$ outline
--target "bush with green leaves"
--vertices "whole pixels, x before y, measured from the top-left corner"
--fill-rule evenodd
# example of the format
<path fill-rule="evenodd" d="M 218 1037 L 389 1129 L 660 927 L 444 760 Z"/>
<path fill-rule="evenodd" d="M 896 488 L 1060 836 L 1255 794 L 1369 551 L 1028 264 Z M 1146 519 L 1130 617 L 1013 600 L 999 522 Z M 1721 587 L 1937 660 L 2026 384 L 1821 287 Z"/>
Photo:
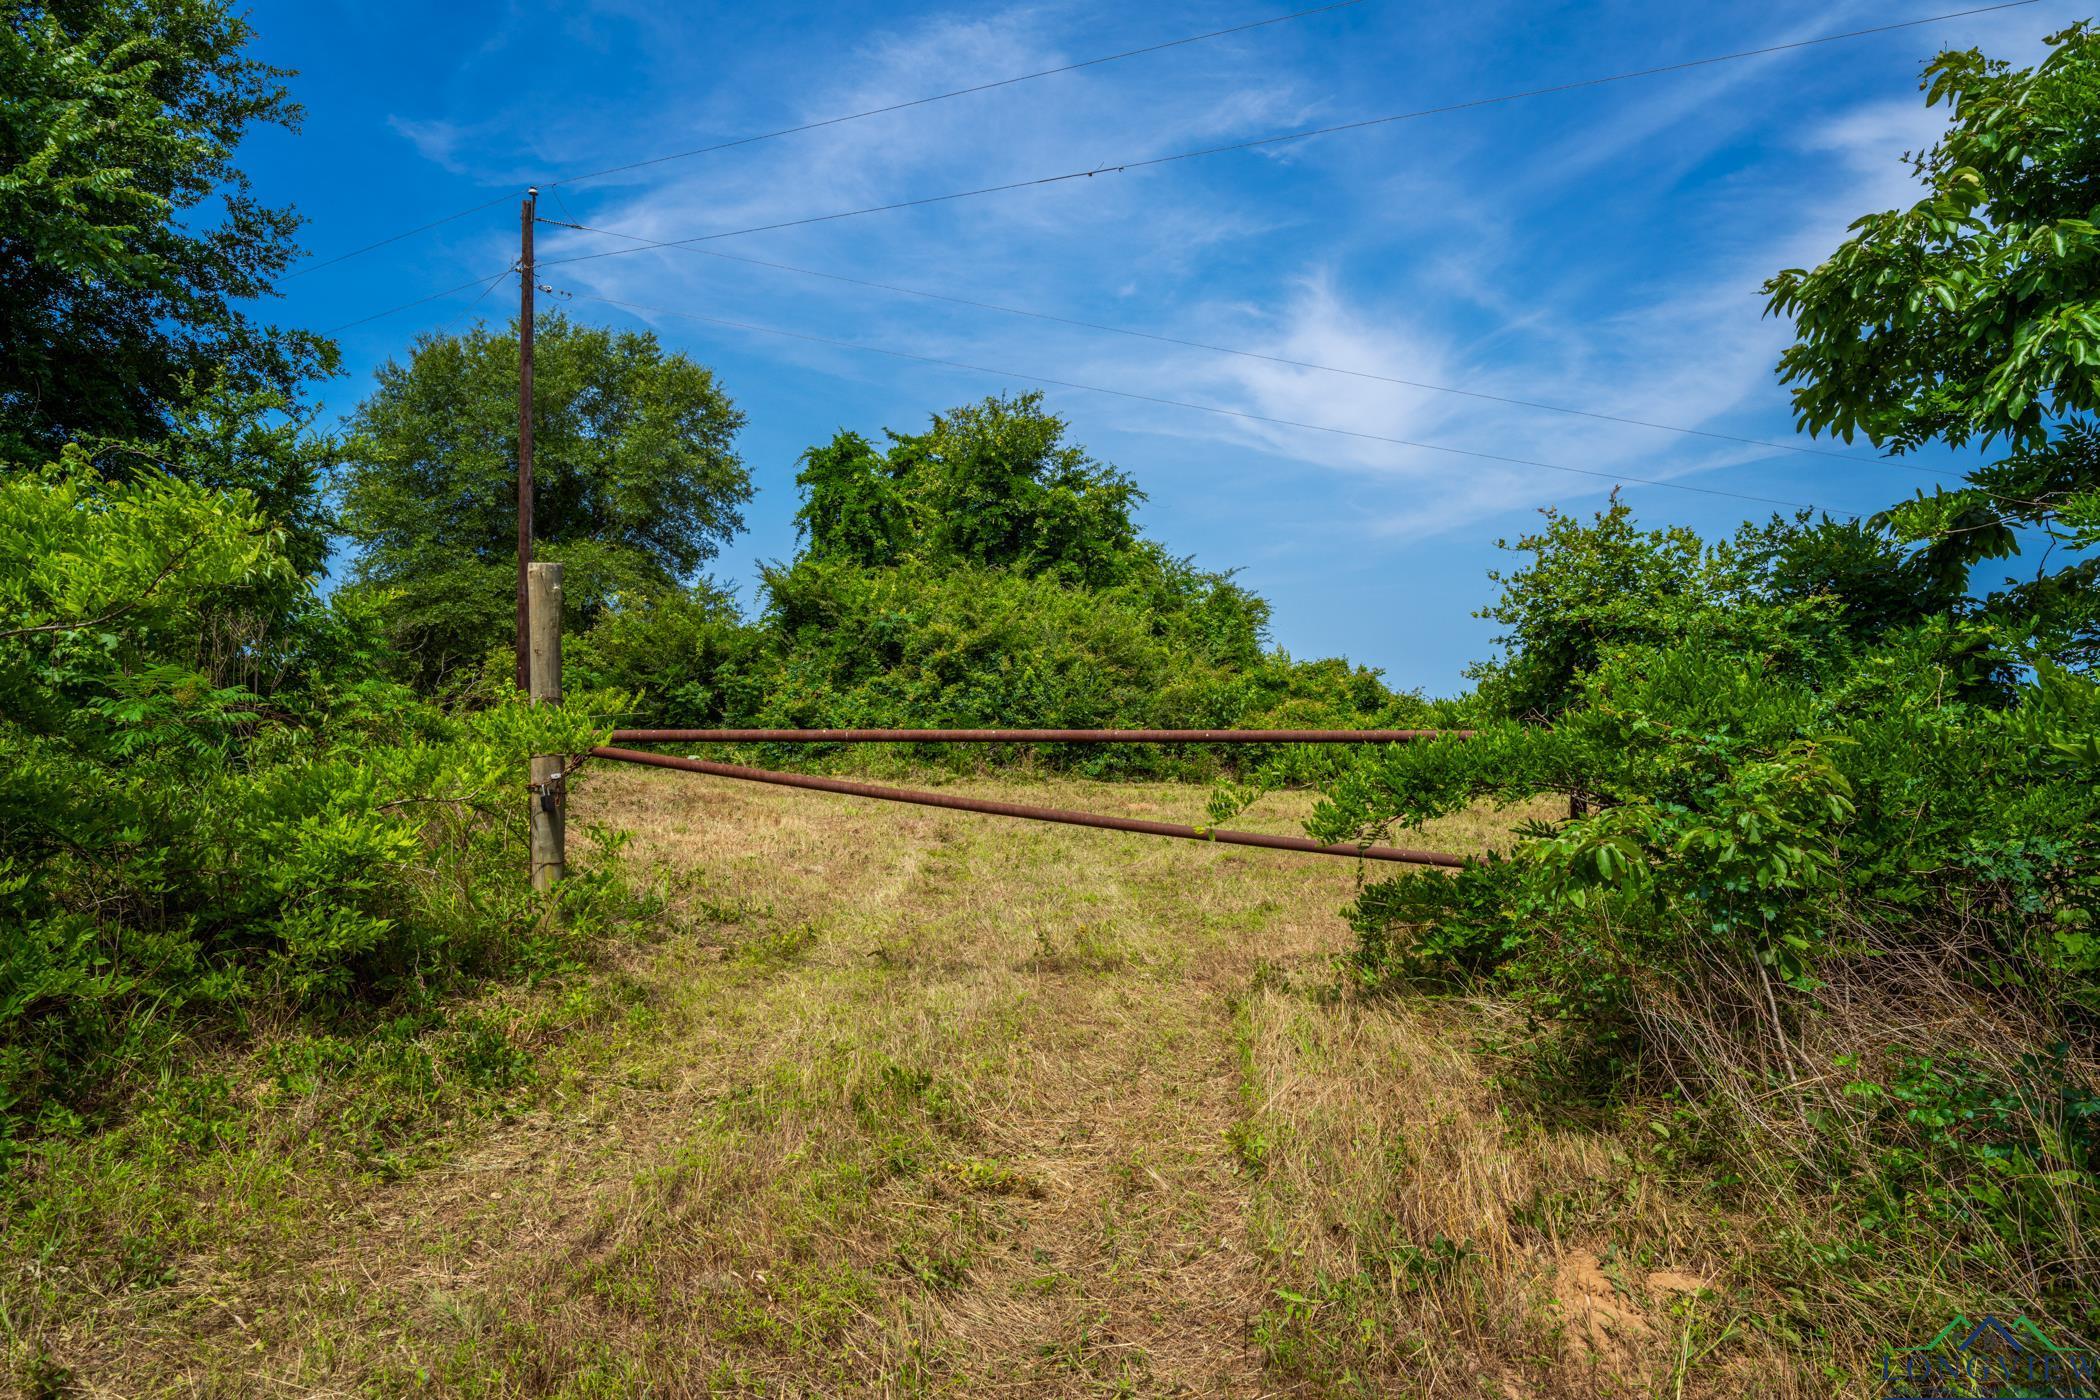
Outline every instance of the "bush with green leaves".
<path fill-rule="evenodd" d="M 0 477 L 0 919 L 10 930 L 0 954 L 0 1139 L 68 1125 L 122 1103 L 148 1065 L 178 1039 L 227 1033 L 264 1006 L 354 1017 L 366 1006 L 425 1001 L 466 977 L 570 960 L 591 928 L 522 891 L 523 773 L 532 752 L 582 752 L 601 732 L 591 715 L 621 699 L 584 696 L 568 708 L 532 708 L 514 700 L 444 712 L 368 670 L 382 644 L 367 616 L 315 603 L 284 554 L 284 535 L 247 496 L 152 472 L 110 481 L 72 450 L 50 468 Z M 224 683 L 212 674 L 206 623 L 229 591 L 275 618 L 264 648 L 269 687 Z M 588 878 L 562 897 L 575 910 L 606 894 Z"/>
<path fill-rule="evenodd" d="M 732 595 L 704 581 L 688 587 L 651 592 L 604 613 L 589 629 L 572 633 L 565 650 L 564 669 L 571 685 L 621 691 L 632 697 L 624 722 L 649 727 L 724 725 L 741 722 L 753 688 L 766 671 L 764 634 L 745 621 Z"/>
<path fill-rule="evenodd" d="M 611 610 L 577 642 L 578 674 L 639 696 L 638 717 L 651 724 L 768 727 L 1349 727 L 1421 723 L 1422 702 L 1390 692 L 1375 672 L 1339 661 L 1299 663 L 1267 645 L 1268 605 L 1225 573 L 1204 570 L 1144 537 L 1133 515 L 1143 496 L 1129 476 L 1070 443 L 1066 423 L 1029 396 L 990 399 L 940 414 L 922 434 L 891 433 L 886 451 L 849 432 L 803 455 L 802 554 L 764 569 L 760 617 L 742 627 L 728 598 L 705 585 Z M 1052 765 L 1080 764 L 1096 774 L 1216 770 L 1216 755 L 1091 747 L 1031 755 Z M 763 755 L 769 762 L 825 756 L 800 748 Z M 972 751 L 973 760 L 1009 761 L 1021 753 Z M 917 758 L 961 762 L 963 755 L 916 749 Z"/>
<path fill-rule="evenodd" d="M 1520 822 L 1510 851 L 1457 872 L 1412 872 L 1365 886 L 1349 912 L 1358 943 L 1346 963 L 1358 987 L 1455 986 L 1514 998 L 1537 1027 L 1528 1058 L 1545 1094 L 1610 1104 L 1668 1085 L 1758 1166 L 1725 1169 L 1761 1187 L 1822 1197 L 1844 1182 L 1844 1232 L 1909 1209 L 1903 1247 L 1957 1243 L 1980 1262 L 1979 1285 L 2064 1307 L 2093 1274 L 2063 1259 L 2100 1220 L 2088 1107 L 2100 1090 L 2100 685 L 2035 648 L 2035 631 L 1959 609 L 1887 629 L 1852 624 L 1838 590 L 1797 597 L 1792 577 L 1741 567 L 1740 538 L 1721 547 L 1629 533 L 1617 506 L 1590 525 L 1555 521 L 1535 566 L 1504 582 L 1513 591 L 1571 575 L 1574 562 L 1642 538 L 1667 558 L 1642 567 L 1705 574 L 1726 563 L 1732 582 L 1700 604 L 1674 600 L 1576 671 L 1551 726 L 1482 708 L 1474 738 L 1394 746 L 1365 757 L 1332 784 L 1308 829 L 1326 841 L 1375 841 L 1484 801 L 1556 814 Z M 1969 1131 L 1926 1131 L 1930 1114 L 1972 1115 L 1979 1095 L 1995 1106 L 1987 1151 Z M 1766 539 L 1823 527 L 1775 521 Z M 1541 601 L 1510 612 L 1554 625 Z"/>
<path fill-rule="evenodd" d="M 975 727 L 1244 727 L 1272 719 L 1358 726 L 1409 706 L 1368 673 L 1341 665 L 1301 668 L 1274 654 L 1241 660 L 1245 616 L 1229 605 L 1222 620 L 1205 609 L 1207 583 L 1180 574 L 1098 589 L 1077 589 L 1050 577 L 992 568 L 918 564 L 873 570 L 806 560 L 767 576 L 769 654 L 730 691 L 737 715 L 760 726 Z M 1098 772 L 1147 771 L 1172 759 L 1144 750 L 1092 748 L 1083 753 L 1045 755 L 1053 762 L 1081 762 Z"/>

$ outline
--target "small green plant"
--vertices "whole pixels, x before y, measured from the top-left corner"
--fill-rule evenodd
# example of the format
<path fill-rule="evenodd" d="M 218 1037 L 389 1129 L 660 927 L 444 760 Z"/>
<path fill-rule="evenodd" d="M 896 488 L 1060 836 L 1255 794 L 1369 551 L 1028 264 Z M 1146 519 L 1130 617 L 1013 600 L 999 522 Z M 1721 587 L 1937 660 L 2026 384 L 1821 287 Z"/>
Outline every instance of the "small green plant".
<path fill-rule="evenodd" d="M 943 1169 L 962 1189 L 969 1192 L 996 1195 L 1040 1195 L 1040 1188 L 1024 1174 L 1005 1164 L 991 1159 L 969 1158 L 945 1163 Z"/>

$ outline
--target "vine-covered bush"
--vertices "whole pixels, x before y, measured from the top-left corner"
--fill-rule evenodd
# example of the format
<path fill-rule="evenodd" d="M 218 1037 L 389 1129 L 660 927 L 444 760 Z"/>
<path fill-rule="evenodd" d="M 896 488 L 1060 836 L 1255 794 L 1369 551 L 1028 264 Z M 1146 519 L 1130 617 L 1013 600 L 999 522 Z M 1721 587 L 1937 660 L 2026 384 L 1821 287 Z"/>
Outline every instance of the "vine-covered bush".
<path fill-rule="evenodd" d="M 1567 818 L 1521 824 L 1509 853 L 1458 872 L 1415 872 L 1365 886 L 1349 912 L 1358 940 L 1346 964 L 1361 989 L 1452 985 L 1511 996 L 1532 1014 L 1527 1060 L 1548 1097 L 1628 1104 L 1664 1087 L 1733 1154 L 1716 1175 L 1842 1205 L 1828 1240 L 1878 1230 L 1876 1250 L 1957 1251 L 1979 1271 L 1964 1285 L 2076 1319 L 2095 1279 L 2080 1245 L 2100 1221 L 2100 686 L 1996 623 L 1951 612 L 1873 633 L 1848 627 L 1846 596 L 1794 599 L 1752 567 L 1702 605 L 1685 605 L 1572 673 L 1552 724 L 1482 709 L 1474 739 L 1395 746 L 1364 758 L 1332 784 L 1308 829 L 1325 840 L 1374 840 L 1484 801 L 1517 805 L 1548 796 Z M 1563 521 L 1536 548 L 1577 555 L 1629 537 L 1616 507 L 1587 528 Z M 1566 572 L 1565 557 L 1505 581 L 1512 590 Z M 1738 556 L 1732 546 L 1700 551 L 1709 575 Z"/>
<path fill-rule="evenodd" d="M 566 960 L 591 920 L 562 920 L 521 890 L 524 762 L 531 752 L 578 752 L 595 740 L 591 696 L 558 711 L 505 702 L 444 712 L 374 674 L 380 642 L 368 616 L 314 602 L 284 557 L 284 534 L 259 513 L 252 497 L 152 473 L 112 483 L 77 451 L 50 468 L 0 477 L 0 925 L 0 1140 L 67 1123 L 122 1100 L 143 1065 L 174 1038 L 229 1029 L 262 1005 L 343 1014 L 363 1005 L 426 998 L 464 976 Z M 230 659 L 214 641 L 231 599 L 244 610 L 242 655 Z M 563 896 L 578 911 L 606 892 L 588 878 Z"/>
<path fill-rule="evenodd" d="M 742 623 L 731 599 L 707 586 L 630 602 L 595 624 L 574 649 L 579 675 L 635 694 L 640 723 L 694 727 L 1361 727 L 1423 723 L 1420 699 L 1392 693 L 1373 671 L 1339 661 L 1295 662 L 1267 642 L 1268 604 L 1225 573 L 1203 570 L 1143 536 L 1133 515 L 1143 496 L 1131 478 L 1066 441 L 1066 425 L 1031 396 L 991 399 L 937 416 L 924 434 L 892 434 L 886 451 L 849 432 L 803 455 L 802 554 L 764 570 L 758 618 Z M 1100 774 L 1215 769 L 1220 755 L 1068 746 L 1025 756 Z M 800 748 L 762 755 L 771 763 L 825 757 Z M 974 750 L 972 760 L 1011 761 L 1024 754 Z M 938 762 L 964 758 L 922 748 L 913 757 Z"/>

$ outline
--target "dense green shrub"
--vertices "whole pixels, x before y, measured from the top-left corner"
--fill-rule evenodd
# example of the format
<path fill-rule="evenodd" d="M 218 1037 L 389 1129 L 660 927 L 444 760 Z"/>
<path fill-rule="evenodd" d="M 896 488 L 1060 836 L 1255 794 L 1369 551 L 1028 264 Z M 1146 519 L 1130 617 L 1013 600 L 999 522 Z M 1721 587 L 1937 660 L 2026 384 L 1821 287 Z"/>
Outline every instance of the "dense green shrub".
<path fill-rule="evenodd" d="M 747 671 L 736 713 L 762 726 L 1244 727 L 1281 714 L 1350 726 L 1405 706 L 1369 673 L 1339 665 L 1300 669 L 1281 656 L 1257 653 L 1250 664 L 1239 659 L 1254 635 L 1236 598 L 1212 612 L 1204 583 L 1178 576 L 1091 590 L 995 568 L 914 564 L 867 570 L 806 560 L 767 576 L 769 652 L 765 669 Z M 1093 750 L 1046 757 L 1087 764 L 1097 771 L 1148 771 L 1171 759 L 1142 750 Z"/>
<path fill-rule="evenodd" d="M 1709 545 L 1685 528 L 1641 531 L 1615 492 L 1609 507 L 1589 521 L 1547 510 L 1543 529 L 1500 546 L 1530 556 L 1520 568 L 1488 575 L 1503 587 L 1501 597 L 1479 614 L 1502 625 L 1502 657 L 1470 667 L 1480 709 L 1512 718 L 1549 719 L 1577 701 L 1576 689 L 1602 658 L 1621 648 L 1662 645 L 1695 636 L 1714 646 L 1759 649 L 1790 671 L 1823 667 L 1870 646 L 1891 630 L 1956 611 L 1964 591 L 1882 528 L 1803 515 L 1744 526 L 1725 543 Z"/>
<path fill-rule="evenodd" d="M 0 29 L 7 120 L 0 124 L 0 675 L 0 1163 L 26 1139 L 117 1116 L 184 1121 L 183 1141 L 205 1148 L 225 1116 L 226 1082 L 185 1050 L 296 1020 L 311 1035 L 266 1036 L 274 1055 L 336 1043 L 413 1067 L 428 1045 L 458 1045 L 458 1077 L 479 1083 L 512 1073 L 484 1027 L 446 1031 L 446 994 L 473 977 L 566 967 L 629 899 L 601 861 L 547 901 L 521 890 L 525 756 L 576 750 L 595 736 L 588 694 L 563 711 L 526 709 L 501 692 L 441 709 L 384 677 L 400 657 L 402 597 L 360 589 L 322 603 L 314 592 L 338 523 L 326 478 L 338 445 L 310 434 L 305 388 L 337 364 L 332 342 L 251 316 L 296 255 L 297 214 L 257 202 L 235 152 L 256 125 L 297 127 L 285 73 L 250 56 L 251 25 L 213 0 L 88 4 L 12 6 Z M 578 563 L 569 595 L 588 607 L 609 594 L 667 589 L 732 529 L 747 486 L 728 443 L 738 420 L 705 372 L 636 338 L 555 328 L 543 369 L 548 508 L 587 527 L 559 543 Z M 486 348 L 441 411 L 422 398 L 368 421 L 350 456 L 386 445 L 389 468 L 449 472 L 443 491 L 351 492 L 357 523 L 387 534 L 388 563 L 416 553 L 459 561 L 500 600 L 473 646 L 509 639 L 509 455 L 493 468 L 486 438 L 516 421 L 499 354 Z"/>
<path fill-rule="evenodd" d="M 1660 1082 L 1681 1092 L 1689 1112 L 1733 1125 L 1710 1135 L 1741 1150 L 1728 1175 L 1843 1202 L 1841 1231 L 1881 1228 L 1905 1248 L 1961 1248 L 1985 1290 L 2042 1301 L 2068 1321 L 2091 1278 L 2076 1241 L 2100 1223 L 2091 1123 L 2100 1075 L 2100 684 L 2055 662 L 2003 625 L 1950 613 L 1887 629 L 1850 623 L 1839 596 L 1805 597 L 1752 571 L 1703 606 L 1683 606 L 1574 673 L 1552 726 L 1485 713 L 1472 740 L 1397 746 L 1366 756 L 1333 784 L 1308 829 L 1326 840 L 1370 840 L 1480 802 L 1579 797 L 1578 816 L 1523 825 L 1510 854 L 1455 873 L 1417 872 L 1365 886 L 1350 911 L 1358 942 L 1347 963 L 1359 987 L 1452 984 L 1513 996 L 1543 1032 L 1530 1046 L 1540 1084 L 1554 1097 L 1617 1102 Z M 1596 552 L 1579 524 L 1557 521 L 1538 567 L 1505 582 L 1521 590 Z M 1679 538 L 1645 537 L 1696 571 L 1736 557 L 1733 544 L 1692 559 Z M 1631 537 L 1616 507 L 1592 527 L 1613 547 Z"/>
<path fill-rule="evenodd" d="M 694 727 L 733 723 L 744 715 L 754 676 L 763 674 L 764 635 L 744 620 L 732 596 L 704 582 L 687 588 L 651 592 L 625 605 L 608 611 L 588 630 L 572 633 L 563 658 L 569 684 L 585 688 L 618 689 L 634 698 L 625 720 L 633 725 Z"/>
<path fill-rule="evenodd" d="M 257 512 L 253 498 L 151 473 L 109 482 L 77 451 L 52 468 L 0 477 L 0 925 L 0 1140 L 118 1104 L 174 1038 L 226 1030 L 263 1005 L 344 1015 L 373 1004 L 424 1001 L 463 976 L 563 962 L 589 930 L 519 891 L 524 761 L 531 752 L 576 752 L 593 741 L 590 697 L 563 711 L 507 703 L 446 713 L 368 672 L 381 643 L 366 616 L 313 602 L 283 553 L 284 533 Z M 206 623 L 232 594 L 270 620 L 259 646 L 270 684 L 258 688 L 214 678 Z M 564 897 L 582 909 L 600 892 L 587 880 Z"/>
<path fill-rule="evenodd" d="M 1339 661 L 1298 663 L 1267 645 L 1268 604 L 1223 573 L 1203 570 L 1143 537 L 1132 515 L 1142 496 L 1129 477 L 1066 442 L 1066 425 L 1031 396 L 991 399 L 936 416 L 925 434 L 892 434 L 886 452 L 847 432 L 802 458 L 804 553 L 764 570 L 759 618 L 743 626 L 728 598 L 705 585 L 611 610 L 574 648 L 579 675 L 638 695 L 637 718 L 653 724 L 759 727 L 1351 727 L 1422 722 L 1422 702 L 1392 693 L 1372 671 Z M 1032 757 L 1101 774 L 1216 769 L 1218 755 L 1075 747 Z M 771 763 L 823 757 L 801 748 L 762 755 Z M 964 755 L 917 748 L 916 758 L 960 762 Z M 1021 754 L 973 750 L 974 760 L 1009 761 Z"/>

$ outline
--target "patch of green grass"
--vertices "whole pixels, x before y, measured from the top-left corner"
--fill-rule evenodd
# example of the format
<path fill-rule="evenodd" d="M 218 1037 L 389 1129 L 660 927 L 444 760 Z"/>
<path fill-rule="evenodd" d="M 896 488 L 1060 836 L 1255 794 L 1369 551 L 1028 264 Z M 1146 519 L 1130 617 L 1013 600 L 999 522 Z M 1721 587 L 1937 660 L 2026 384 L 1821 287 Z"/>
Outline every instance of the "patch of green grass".
<path fill-rule="evenodd" d="M 813 923 L 803 923 L 767 934 L 762 934 L 737 945 L 732 956 L 737 962 L 757 968 L 775 970 L 790 967 L 802 961 L 819 937 L 819 929 Z"/>
<path fill-rule="evenodd" d="M 969 1158 L 943 1163 L 943 1170 L 965 1191 L 988 1194 L 1032 1196 L 1041 1194 L 1041 1188 L 1024 1174 L 996 1160 Z"/>
<path fill-rule="evenodd" d="M 1068 929 L 1039 928 L 1036 938 L 1036 950 L 1026 964 L 1031 970 L 1056 973 L 1079 972 L 1101 974 L 1120 971 L 1132 965 L 1133 955 L 1131 943 L 1106 922 L 1089 921 Z"/>
<path fill-rule="evenodd" d="M 645 1011 L 637 986 L 618 973 L 570 975 L 526 994 L 505 992 L 379 1019 L 357 1035 L 295 1027 L 266 1035 L 251 1049 L 196 1056 L 188 1068 L 168 1066 L 157 1083 L 137 1093 L 130 1116 L 92 1136 L 49 1136 L 26 1146 L 0 1191 L 0 1254 L 33 1265 L 0 1278 L 0 1331 L 20 1385 L 33 1394 L 65 1371 L 50 1349 L 84 1307 L 185 1282 L 214 1259 L 233 1260 L 244 1277 L 267 1273 L 331 1226 L 336 1191 L 409 1176 L 457 1153 L 486 1124 L 598 1071 L 623 1037 L 623 1024 Z"/>

